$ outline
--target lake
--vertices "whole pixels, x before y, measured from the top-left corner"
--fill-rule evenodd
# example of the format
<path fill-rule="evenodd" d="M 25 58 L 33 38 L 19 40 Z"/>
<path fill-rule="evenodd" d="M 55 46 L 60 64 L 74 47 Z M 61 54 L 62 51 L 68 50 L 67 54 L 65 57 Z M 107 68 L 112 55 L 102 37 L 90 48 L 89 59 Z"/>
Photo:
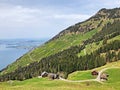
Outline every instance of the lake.
<path fill-rule="evenodd" d="M 1 70 L 7 66 L 8 65 L 12 63 L 17 59 L 32 49 L 36 47 L 41 45 L 49 39 L 39 39 L 41 40 L 35 39 L 12 39 L 10 40 L 0 40 L 0 70 Z"/>

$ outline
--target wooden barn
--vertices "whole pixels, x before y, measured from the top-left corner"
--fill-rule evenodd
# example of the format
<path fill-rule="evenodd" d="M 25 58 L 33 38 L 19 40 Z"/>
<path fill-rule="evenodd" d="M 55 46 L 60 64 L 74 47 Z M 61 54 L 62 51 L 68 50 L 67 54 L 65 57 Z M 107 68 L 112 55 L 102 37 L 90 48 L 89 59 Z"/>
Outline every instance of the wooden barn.
<path fill-rule="evenodd" d="M 99 74 L 99 72 L 95 71 L 93 71 L 92 70 L 91 75 L 95 76 Z"/>
<path fill-rule="evenodd" d="M 45 71 L 41 73 L 41 77 L 47 77 L 48 76 L 48 72 Z"/>

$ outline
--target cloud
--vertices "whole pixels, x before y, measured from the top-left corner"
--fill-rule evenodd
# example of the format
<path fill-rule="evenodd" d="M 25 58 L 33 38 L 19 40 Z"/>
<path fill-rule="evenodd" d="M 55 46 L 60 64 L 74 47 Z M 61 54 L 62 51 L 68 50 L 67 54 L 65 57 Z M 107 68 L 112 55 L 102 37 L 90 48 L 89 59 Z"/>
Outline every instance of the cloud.
<path fill-rule="evenodd" d="M 45 26 L 51 22 L 53 22 L 54 19 L 55 22 L 59 20 L 63 20 L 64 23 L 64 20 L 72 21 L 79 20 L 81 21 L 87 19 L 89 16 L 90 18 L 90 15 L 80 14 L 72 14 L 74 13 L 64 14 L 67 12 L 59 11 L 59 13 L 56 9 L 56 11 L 51 9 L 36 8 L 24 7 L 20 5 L 19 5 L 4 4 L 0 5 L 0 26 L 4 27 L 8 26 L 6 27 L 25 27 L 29 26 L 32 27 L 32 26 L 34 27 L 42 25 L 41 27 Z M 49 20 L 49 23 L 48 22 Z"/>
<path fill-rule="evenodd" d="M 76 0 L 76 2 L 73 0 L 67 0 L 63 1 L 59 0 L 55 0 L 56 3 L 54 3 L 54 0 L 45 0 L 45 2 L 40 0 L 25 0 L 25 2 L 22 1 L 24 0 L 2 0 L 2 3 L 0 0 L 0 38 L 3 37 L 11 37 L 16 38 L 16 37 L 20 38 L 24 36 L 25 37 L 35 37 L 52 36 L 56 34 L 65 28 L 66 28 L 69 26 L 82 21 L 88 18 L 97 12 L 99 9 L 104 8 L 115 8 L 116 6 L 120 6 L 120 1 L 118 0 L 80 0 Z M 26 34 L 27 32 L 27 36 Z M 49 3 L 50 2 L 52 3 Z"/>
<path fill-rule="evenodd" d="M 42 12 L 38 9 L 28 8 L 23 7 L 19 5 L 15 6 L 4 6 L 0 7 L 0 25 L 7 26 L 9 26 L 14 25 L 14 26 L 18 24 L 19 25 L 30 24 L 30 23 L 35 21 L 36 19 L 36 15 L 40 14 Z"/>
<path fill-rule="evenodd" d="M 0 38 L 16 38 L 39 37 L 45 37 L 53 36 L 68 26 L 73 24 L 77 22 L 87 18 L 88 16 L 89 15 L 75 14 L 71 14 L 73 13 L 66 14 L 66 11 L 59 10 L 55 9 L 47 8 L 27 7 L 20 5 L 2 4 L 0 4 Z"/>
<path fill-rule="evenodd" d="M 54 18 L 57 19 L 67 19 L 72 20 L 70 19 L 74 20 L 75 19 L 84 20 L 90 17 L 90 15 L 78 14 L 63 14 L 59 15 L 61 14 L 58 14 L 54 15 Z"/>
<path fill-rule="evenodd" d="M 106 3 L 103 3 L 104 6 L 108 8 L 111 8 L 120 7 L 120 1 L 118 0 L 110 0 L 108 1 L 106 0 L 102 1 Z"/>

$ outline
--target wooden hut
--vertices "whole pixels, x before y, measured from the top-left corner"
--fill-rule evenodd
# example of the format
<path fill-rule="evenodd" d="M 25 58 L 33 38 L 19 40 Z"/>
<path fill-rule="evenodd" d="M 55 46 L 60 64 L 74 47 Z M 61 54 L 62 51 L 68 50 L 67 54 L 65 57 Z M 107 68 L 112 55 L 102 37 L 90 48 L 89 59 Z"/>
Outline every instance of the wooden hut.
<path fill-rule="evenodd" d="M 45 71 L 41 73 L 41 77 L 47 77 L 48 76 L 48 72 Z"/>
<path fill-rule="evenodd" d="M 94 76 L 98 75 L 98 72 L 96 71 L 92 71 L 91 74 L 92 75 Z"/>
<path fill-rule="evenodd" d="M 58 74 L 50 73 L 49 72 L 48 77 L 49 79 L 54 80 L 55 79 L 59 79 L 59 75 Z"/>
<path fill-rule="evenodd" d="M 102 73 L 100 77 L 101 80 L 108 80 L 109 75 L 105 73 Z"/>

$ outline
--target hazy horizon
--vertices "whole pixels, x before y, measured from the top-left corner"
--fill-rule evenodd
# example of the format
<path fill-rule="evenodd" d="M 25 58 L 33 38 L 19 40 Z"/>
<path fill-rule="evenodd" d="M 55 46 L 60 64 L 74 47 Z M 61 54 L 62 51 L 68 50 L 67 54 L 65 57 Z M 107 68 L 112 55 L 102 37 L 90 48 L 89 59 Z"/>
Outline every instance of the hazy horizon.
<path fill-rule="evenodd" d="M 3 39 L 1 40 L 0 38 L 0 60 L 2 61 L 0 65 L 0 70 L 1 70 L 7 66 L 8 65 L 12 63 L 18 59 L 20 57 L 29 51 L 36 47 L 41 45 L 49 39 Z"/>

